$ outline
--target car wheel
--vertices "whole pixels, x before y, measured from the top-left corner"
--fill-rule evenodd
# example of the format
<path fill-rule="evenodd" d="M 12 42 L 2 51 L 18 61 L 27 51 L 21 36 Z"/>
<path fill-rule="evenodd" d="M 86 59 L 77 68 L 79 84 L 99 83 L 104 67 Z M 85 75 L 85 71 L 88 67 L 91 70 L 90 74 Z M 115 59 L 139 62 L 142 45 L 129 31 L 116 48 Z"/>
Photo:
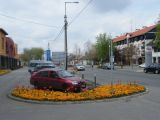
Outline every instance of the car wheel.
<path fill-rule="evenodd" d="M 148 72 L 145 68 L 144 71 L 146 74 Z"/>
<path fill-rule="evenodd" d="M 66 92 L 68 92 L 67 87 L 68 89 L 68 85 L 66 83 L 62 85 L 62 90 Z"/>
<path fill-rule="evenodd" d="M 157 74 L 160 72 L 157 70 L 156 69 L 154 73 Z"/>
<path fill-rule="evenodd" d="M 78 88 L 74 91 L 77 93 L 81 92 L 83 90 L 80 88 Z"/>

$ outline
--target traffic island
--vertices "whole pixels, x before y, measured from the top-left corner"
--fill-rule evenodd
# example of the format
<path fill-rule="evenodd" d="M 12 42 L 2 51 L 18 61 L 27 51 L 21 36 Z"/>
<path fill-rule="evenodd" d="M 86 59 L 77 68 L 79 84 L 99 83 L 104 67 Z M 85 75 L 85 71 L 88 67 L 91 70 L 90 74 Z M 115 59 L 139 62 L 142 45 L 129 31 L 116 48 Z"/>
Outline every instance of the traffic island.
<path fill-rule="evenodd" d="M 1 70 L 0 68 L 0 76 L 4 75 L 10 72 L 10 70 Z"/>
<path fill-rule="evenodd" d="M 134 97 L 133 96 L 144 93 L 146 90 L 146 88 L 144 86 L 133 83 L 129 83 L 125 84 L 117 84 L 103 85 L 93 88 L 95 89 L 90 90 L 86 90 L 79 93 L 75 93 L 55 91 L 45 90 L 40 90 L 32 88 L 24 87 L 17 87 L 13 89 L 9 95 L 9 97 L 15 100 L 27 102 L 42 104 L 46 103 L 47 104 L 54 104 L 73 103 L 83 103 L 95 101 L 102 101 L 113 100 L 113 101 L 117 98 L 125 97 L 130 96 Z"/>

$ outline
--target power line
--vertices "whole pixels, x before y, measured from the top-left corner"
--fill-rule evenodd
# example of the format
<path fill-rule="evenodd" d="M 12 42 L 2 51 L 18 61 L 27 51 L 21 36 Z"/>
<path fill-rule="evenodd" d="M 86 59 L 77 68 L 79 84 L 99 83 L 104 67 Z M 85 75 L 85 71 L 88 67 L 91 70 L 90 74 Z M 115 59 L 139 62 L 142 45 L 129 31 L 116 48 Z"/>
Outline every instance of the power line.
<path fill-rule="evenodd" d="M 68 25 L 68 26 L 72 24 L 80 15 L 89 5 L 93 0 L 90 0 L 79 13 L 74 17 Z"/>
<path fill-rule="evenodd" d="M 1 13 L 0 12 L 0 16 L 1 16 L 12 19 L 25 22 L 39 25 L 52 28 L 59 28 L 56 26 L 52 26 L 41 23 L 33 21 L 22 19 L 15 17 L 11 16 Z"/>
<path fill-rule="evenodd" d="M 63 26 L 57 35 L 53 40 L 54 41 L 55 41 L 63 34 L 64 30 L 64 26 Z"/>

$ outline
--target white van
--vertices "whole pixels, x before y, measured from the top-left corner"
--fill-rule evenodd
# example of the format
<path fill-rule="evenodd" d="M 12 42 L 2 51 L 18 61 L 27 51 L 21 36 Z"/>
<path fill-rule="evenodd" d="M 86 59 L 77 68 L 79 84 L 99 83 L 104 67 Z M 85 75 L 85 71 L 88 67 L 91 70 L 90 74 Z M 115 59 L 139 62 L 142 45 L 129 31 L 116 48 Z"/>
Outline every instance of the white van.
<path fill-rule="evenodd" d="M 32 72 L 37 65 L 52 65 L 54 64 L 50 61 L 40 60 L 31 60 L 29 63 L 29 67 L 28 65 L 29 69 L 28 67 L 28 72 L 32 73 Z"/>

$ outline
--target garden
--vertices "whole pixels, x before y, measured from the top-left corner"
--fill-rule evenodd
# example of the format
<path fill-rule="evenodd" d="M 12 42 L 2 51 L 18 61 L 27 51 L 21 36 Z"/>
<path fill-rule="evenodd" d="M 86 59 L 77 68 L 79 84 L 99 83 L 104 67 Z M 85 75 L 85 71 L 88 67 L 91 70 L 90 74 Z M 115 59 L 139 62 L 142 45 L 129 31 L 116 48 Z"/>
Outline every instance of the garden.
<path fill-rule="evenodd" d="M 82 91 L 78 93 L 70 92 L 66 92 L 53 90 L 45 89 L 36 89 L 32 87 L 28 86 L 18 86 L 13 89 L 11 93 L 12 96 L 20 98 L 29 100 L 44 101 L 51 101 L 55 102 L 60 101 L 80 101 L 95 100 L 108 99 L 120 97 L 124 96 L 128 96 L 134 94 L 140 93 L 145 91 L 146 89 L 144 86 L 140 85 L 135 82 L 131 83 L 123 83 L 119 82 L 117 83 L 112 83 L 104 85 L 99 85 L 97 86 L 92 89 L 85 89 Z"/>

